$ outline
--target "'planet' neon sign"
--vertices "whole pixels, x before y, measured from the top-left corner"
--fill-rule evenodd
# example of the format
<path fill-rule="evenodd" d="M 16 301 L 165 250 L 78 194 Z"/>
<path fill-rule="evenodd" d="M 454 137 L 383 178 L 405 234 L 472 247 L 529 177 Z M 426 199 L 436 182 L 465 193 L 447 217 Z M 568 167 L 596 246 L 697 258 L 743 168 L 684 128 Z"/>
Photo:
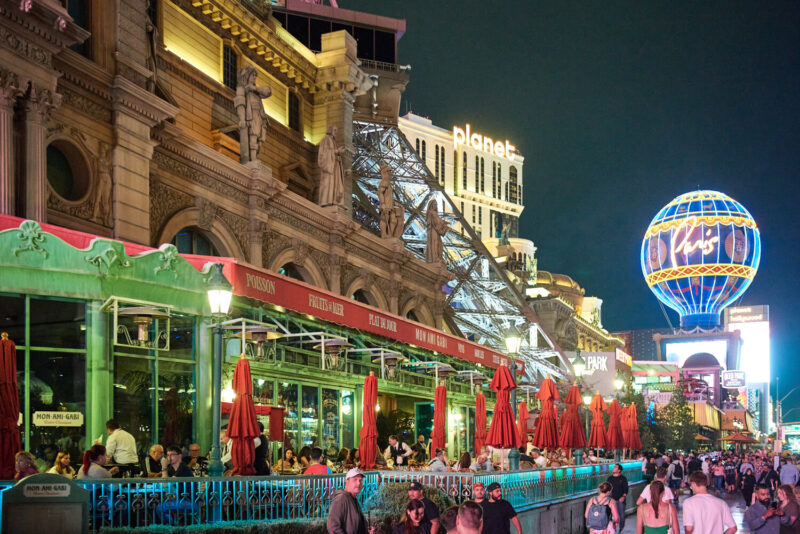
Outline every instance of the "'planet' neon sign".
<path fill-rule="evenodd" d="M 646 282 L 659 300 L 680 314 L 682 329 L 718 327 L 720 312 L 742 294 L 752 282 L 760 261 L 760 235 L 755 221 L 743 206 L 725 194 L 713 191 L 698 191 L 679 196 L 662 209 L 655 217 L 646 231 L 641 250 L 641 265 Z"/>

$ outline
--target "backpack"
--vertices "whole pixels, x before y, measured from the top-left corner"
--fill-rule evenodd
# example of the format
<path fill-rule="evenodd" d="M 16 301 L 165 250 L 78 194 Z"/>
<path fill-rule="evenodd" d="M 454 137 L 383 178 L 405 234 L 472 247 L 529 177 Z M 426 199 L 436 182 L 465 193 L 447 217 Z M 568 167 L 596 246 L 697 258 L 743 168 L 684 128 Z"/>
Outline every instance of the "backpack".
<path fill-rule="evenodd" d="M 587 527 L 596 530 L 605 530 L 608 526 L 610 521 L 611 511 L 608 505 L 608 499 L 604 505 L 600 503 L 595 499 L 592 499 L 587 516 Z"/>
<path fill-rule="evenodd" d="M 683 476 L 683 468 L 681 464 L 677 463 L 672 465 L 675 465 L 672 477 L 674 479 L 682 480 Z"/>

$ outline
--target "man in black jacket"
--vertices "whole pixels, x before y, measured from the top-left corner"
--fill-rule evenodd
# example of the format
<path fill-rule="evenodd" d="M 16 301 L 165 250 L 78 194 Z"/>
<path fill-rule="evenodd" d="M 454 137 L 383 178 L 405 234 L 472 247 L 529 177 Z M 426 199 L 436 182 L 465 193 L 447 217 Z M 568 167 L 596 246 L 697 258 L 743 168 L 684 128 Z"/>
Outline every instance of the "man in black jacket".
<path fill-rule="evenodd" d="M 624 531 L 625 519 L 626 501 L 628 490 L 628 482 L 626 478 L 622 473 L 622 466 L 616 463 L 612 469 L 612 475 L 606 480 L 611 484 L 612 488 L 610 496 L 612 500 L 616 503 L 619 517 L 619 532 Z"/>

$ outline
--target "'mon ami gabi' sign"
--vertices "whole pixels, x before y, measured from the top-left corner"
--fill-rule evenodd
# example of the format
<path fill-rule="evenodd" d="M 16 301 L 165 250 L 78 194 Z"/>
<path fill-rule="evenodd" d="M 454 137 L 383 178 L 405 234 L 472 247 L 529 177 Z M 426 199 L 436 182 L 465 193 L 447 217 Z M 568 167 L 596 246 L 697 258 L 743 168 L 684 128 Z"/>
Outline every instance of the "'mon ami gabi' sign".
<path fill-rule="evenodd" d="M 485 347 L 385 312 L 344 297 L 319 290 L 302 282 L 275 274 L 255 270 L 233 262 L 224 262 L 224 272 L 234 287 L 234 293 L 284 307 L 328 321 L 355 328 L 481 364 L 496 367 L 504 361 L 508 363 L 506 356 L 490 350 Z"/>
<path fill-rule="evenodd" d="M 84 415 L 80 412 L 43 411 L 36 411 L 33 415 L 33 425 L 43 427 L 79 427 L 83 425 L 84 421 Z"/>

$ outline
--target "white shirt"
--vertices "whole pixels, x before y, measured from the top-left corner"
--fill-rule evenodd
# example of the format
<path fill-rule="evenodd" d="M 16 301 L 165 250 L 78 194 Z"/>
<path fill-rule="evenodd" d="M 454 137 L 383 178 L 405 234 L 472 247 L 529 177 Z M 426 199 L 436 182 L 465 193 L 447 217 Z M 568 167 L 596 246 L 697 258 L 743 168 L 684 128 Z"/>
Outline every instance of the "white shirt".
<path fill-rule="evenodd" d="M 89 467 L 88 474 L 84 474 L 83 467 L 81 467 L 78 471 L 77 479 L 92 479 L 113 478 L 110 472 L 104 468 L 95 463 L 91 463 Z"/>
<path fill-rule="evenodd" d="M 540 468 L 544 468 L 546 465 L 546 459 L 543 455 L 539 455 L 535 460 L 536 465 Z"/>
<path fill-rule="evenodd" d="M 674 499 L 674 495 L 669 487 L 664 483 L 664 490 L 662 494 L 662 502 L 670 502 Z M 640 498 L 646 499 L 644 501 L 650 503 L 651 499 L 650 486 L 648 483 L 640 495 Z"/>
<path fill-rule="evenodd" d="M 721 534 L 727 529 L 736 525 L 733 519 L 729 506 L 725 501 L 707 493 L 705 494 L 698 494 L 683 501 L 683 520 L 684 526 L 690 526 L 694 527 L 693 534 Z"/>
<path fill-rule="evenodd" d="M 132 435 L 121 428 L 118 428 L 109 435 L 106 445 L 107 457 L 113 459 L 115 463 L 124 465 L 131 464 L 137 464 L 139 460 L 136 450 L 137 450 L 135 439 Z"/>
<path fill-rule="evenodd" d="M 406 443 L 398 441 L 398 444 L 396 448 L 400 451 L 402 451 L 398 457 L 393 459 L 396 466 L 403 465 L 407 464 L 406 457 L 407 459 L 411 455 L 413 451 L 411 449 Z M 384 458 L 387 460 L 391 458 L 391 445 L 386 448 L 384 454 Z"/>

